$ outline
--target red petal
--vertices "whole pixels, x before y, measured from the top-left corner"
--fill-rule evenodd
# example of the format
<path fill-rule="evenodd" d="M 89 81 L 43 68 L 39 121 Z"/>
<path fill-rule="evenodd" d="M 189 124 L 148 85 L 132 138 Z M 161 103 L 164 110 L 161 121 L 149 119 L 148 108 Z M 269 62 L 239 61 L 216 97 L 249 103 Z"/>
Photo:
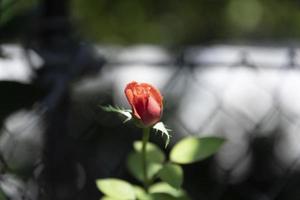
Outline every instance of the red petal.
<path fill-rule="evenodd" d="M 124 91 L 127 99 L 132 108 L 134 116 L 139 119 L 141 119 L 141 118 L 137 112 L 137 111 L 134 104 L 135 104 L 134 101 L 135 97 L 134 96 L 134 91 L 136 87 L 138 84 L 138 83 L 134 81 L 128 84 L 127 85 Z"/>
<path fill-rule="evenodd" d="M 163 98 L 161 94 L 158 89 L 157 89 L 153 86 L 147 83 L 143 83 L 140 85 L 143 85 L 143 87 L 147 87 L 149 92 L 150 96 L 154 96 L 153 97 L 158 103 L 162 108 L 162 102 Z"/>
<path fill-rule="evenodd" d="M 159 121 L 161 117 L 163 104 L 162 103 L 163 98 L 159 91 L 156 88 L 151 85 L 147 83 L 140 83 L 140 84 L 134 81 L 126 85 L 125 92 L 125 94 L 130 105 L 131 105 L 133 112 L 134 116 L 139 119 L 143 122 L 145 126 L 149 126 Z"/>

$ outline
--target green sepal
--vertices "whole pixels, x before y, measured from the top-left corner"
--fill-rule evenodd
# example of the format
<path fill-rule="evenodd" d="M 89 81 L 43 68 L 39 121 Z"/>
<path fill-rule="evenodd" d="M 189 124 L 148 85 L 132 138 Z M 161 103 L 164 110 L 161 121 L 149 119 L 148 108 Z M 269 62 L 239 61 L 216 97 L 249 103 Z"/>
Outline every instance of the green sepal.
<path fill-rule="evenodd" d="M 117 106 L 116 107 L 109 105 L 107 106 L 100 106 L 104 111 L 108 112 L 112 112 L 120 114 L 124 116 L 125 117 L 127 118 L 122 122 L 125 123 L 131 120 L 132 119 L 132 115 L 131 110 L 122 108 Z"/>
<path fill-rule="evenodd" d="M 167 147 L 170 141 L 171 134 L 170 136 L 169 132 L 172 130 L 167 128 L 166 127 L 163 122 L 159 122 L 157 123 L 153 126 L 153 129 L 157 132 L 159 131 L 162 135 L 163 136 L 165 135 L 166 137 L 165 148 Z"/>

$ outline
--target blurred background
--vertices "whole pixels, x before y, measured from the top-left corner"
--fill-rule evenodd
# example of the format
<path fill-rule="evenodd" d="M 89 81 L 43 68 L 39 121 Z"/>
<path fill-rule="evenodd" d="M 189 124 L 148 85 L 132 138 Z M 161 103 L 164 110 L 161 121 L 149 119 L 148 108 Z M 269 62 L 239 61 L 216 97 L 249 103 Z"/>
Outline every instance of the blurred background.
<path fill-rule="evenodd" d="M 300 1 L 292 0 L 280 1 L 270 0 L 214 0 L 162 1 L 120 0 L 116 1 L 100 0 L 0 0 L 0 127 L 0 199 L 15 200 L 39 200 L 98 199 L 102 196 L 94 184 L 97 178 L 112 177 L 123 178 L 135 182 L 126 169 L 126 157 L 132 149 L 132 141 L 140 139 L 142 134 L 131 124 L 123 124 L 119 117 L 102 111 L 98 106 L 111 104 L 129 108 L 122 90 L 132 80 L 151 83 L 160 89 L 165 99 L 163 120 L 172 130 L 171 147 L 180 139 L 189 135 L 204 136 L 213 135 L 226 138 L 226 143 L 216 155 L 202 162 L 184 166 L 185 178 L 183 186 L 193 200 L 298 200 L 300 196 L 298 188 L 300 183 L 300 72 L 300 50 L 298 46 L 300 35 Z M 159 136 L 153 134 L 150 140 L 163 147 L 163 142 Z"/>

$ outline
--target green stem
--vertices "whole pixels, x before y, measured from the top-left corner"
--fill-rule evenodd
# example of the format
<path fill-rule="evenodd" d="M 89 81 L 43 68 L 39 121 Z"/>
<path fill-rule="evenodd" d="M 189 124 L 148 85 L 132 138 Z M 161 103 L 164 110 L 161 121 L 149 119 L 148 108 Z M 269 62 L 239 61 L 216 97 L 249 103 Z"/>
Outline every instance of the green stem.
<path fill-rule="evenodd" d="M 144 128 L 143 131 L 143 135 L 142 152 L 142 165 L 143 169 L 144 183 L 144 187 L 147 192 L 148 190 L 149 182 L 147 174 L 147 161 L 146 148 L 149 138 L 150 132 L 150 128 Z"/>

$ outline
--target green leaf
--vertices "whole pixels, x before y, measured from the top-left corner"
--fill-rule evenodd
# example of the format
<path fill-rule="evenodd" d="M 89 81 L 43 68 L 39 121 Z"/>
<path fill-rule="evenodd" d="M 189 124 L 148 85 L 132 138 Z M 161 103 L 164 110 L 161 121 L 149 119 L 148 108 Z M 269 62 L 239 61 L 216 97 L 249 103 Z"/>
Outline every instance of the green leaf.
<path fill-rule="evenodd" d="M 212 155 L 217 152 L 224 142 L 225 140 L 221 138 L 215 137 L 206 137 L 202 138 L 192 137 L 188 137 L 178 142 L 173 148 L 170 153 L 170 160 L 175 163 L 182 164 L 188 164 L 203 160 L 204 159 Z"/>
<path fill-rule="evenodd" d="M 118 113 L 126 117 L 126 119 L 122 122 L 125 123 L 131 120 L 132 118 L 131 110 L 125 109 L 118 107 L 114 107 L 110 105 L 106 106 L 100 106 L 104 111 L 109 112 L 113 112 Z"/>
<path fill-rule="evenodd" d="M 169 194 L 165 193 L 157 193 L 147 194 L 145 190 L 142 187 L 138 186 L 134 186 L 134 188 L 136 192 L 136 196 L 138 200 L 189 200 L 183 191 L 182 192 L 183 195 L 176 197 L 173 196 Z"/>
<path fill-rule="evenodd" d="M 177 200 L 179 199 L 168 194 L 160 193 L 147 194 L 144 189 L 139 186 L 135 186 L 136 194 L 137 199 L 140 200 Z"/>
<path fill-rule="evenodd" d="M 175 188 L 177 188 L 177 189 L 181 187 L 183 180 L 183 171 L 181 166 L 177 165 L 178 164 L 166 163 L 160 171 L 159 170 L 158 176 L 162 181 L 166 182 Z"/>
<path fill-rule="evenodd" d="M 156 123 L 153 127 L 154 130 L 161 132 L 162 136 L 164 136 L 165 134 L 166 138 L 165 148 L 167 147 L 170 141 L 170 137 L 171 137 L 169 133 L 171 130 L 165 127 L 166 126 L 162 123 L 164 122 L 160 122 Z"/>
<path fill-rule="evenodd" d="M 142 187 L 138 186 L 134 186 L 135 193 L 138 200 L 157 200 L 155 199 L 149 194 L 147 194 L 147 193 Z"/>
<path fill-rule="evenodd" d="M 152 143 L 148 142 L 147 141 L 146 150 L 146 154 L 147 160 L 160 163 L 164 162 L 165 158 L 165 156 L 164 154 L 158 146 Z M 141 153 L 142 153 L 142 141 L 135 141 L 133 145 L 134 148 L 136 152 Z"/>
<path fill-rule="evenodd" d="M 106 179 L 98 179 L 96 182 L 96 184 L 99 190 L 103 193 L 109 197 L 113 199 L 128 200 L 134 200 L 135 198 L 135 193 L 132 185 L 129 183 L 125 181 L 118 179 L 112 178 L 108 178 Z"/>
<path fill-rule="evenodd" d="M 164 162 L 165 158 L 165 157 L 164 153 L 160 150 L 158 146 L 152 143 L 148 142 L 146 147 L 146 151 L 147 171 L 147 175 L 149 179 L 152 179 L 158 172 L 162 167 L 162 163 Z M 133 145 L 135 152 L 129 154 L 127 164 L 129 170 L 134 177 L 141 181 L 143 181 L 144 177 L 143 176 L 142 155 L 142 141 L 135 141 Z"/>
<path fill-rule="evenodd" d="M 142 159 L 142 154 L 137 152 L 133 152 L 129 154 L 127 162 L 127 166 L 129 170 L 134 177 L 142 182 L 144 178 L 143 172 Z M 158 160 L 160 161 L 162 159 L 157 159 L 154 157 L 149 157 L 149 159 L 147 159 L 147 177 L 150 179 L 152 179 L 159 171 L 162 167 L 162 163 L 156 161 Z"/>
<path fill-rule="evenodd" d="M 185 192 L 181 189 L 177 189 L 171 186 L 167 183 L 163 182 L 159 182 L 152 185 L 149 189 L 149 193 L 152 194 L 167 194 L 171 196 L 176 198 L 176 199 L 180 198 L 185 198 L 186 196 Z"/>

